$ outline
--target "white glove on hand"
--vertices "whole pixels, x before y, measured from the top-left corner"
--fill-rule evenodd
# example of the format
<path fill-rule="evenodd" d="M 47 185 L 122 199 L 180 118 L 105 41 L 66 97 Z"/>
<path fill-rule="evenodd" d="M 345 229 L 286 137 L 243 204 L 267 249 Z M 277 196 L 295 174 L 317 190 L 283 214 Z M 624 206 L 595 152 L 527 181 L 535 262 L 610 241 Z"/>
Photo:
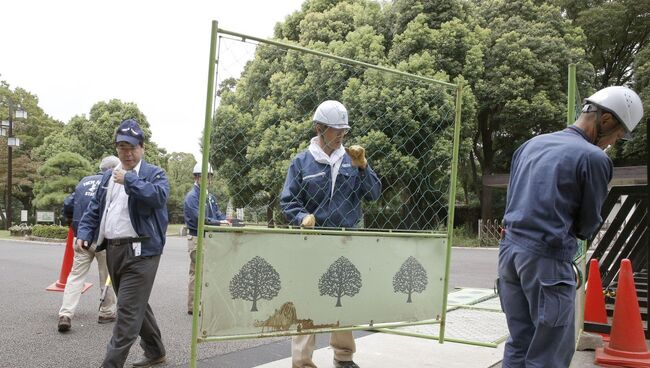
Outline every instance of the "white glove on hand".
<path fill-rule="evenodd" d="M 362 146 L 358 145 L 353 145 L 345 148 L 346 152 L 350 157 L 352 162 L 352 165 L 357 167 L 361 169 L 365 169 L 367 165 L 367 161 L 365 157 L 365 150 Z"/>
<path fill-rule="evenodd" d="M 315 216 L 312 214 L 308 214 L 308 215 L 304 217 L 302 221 L 301 226 L 306 227 L 314 227 L 315 225 Z"/>

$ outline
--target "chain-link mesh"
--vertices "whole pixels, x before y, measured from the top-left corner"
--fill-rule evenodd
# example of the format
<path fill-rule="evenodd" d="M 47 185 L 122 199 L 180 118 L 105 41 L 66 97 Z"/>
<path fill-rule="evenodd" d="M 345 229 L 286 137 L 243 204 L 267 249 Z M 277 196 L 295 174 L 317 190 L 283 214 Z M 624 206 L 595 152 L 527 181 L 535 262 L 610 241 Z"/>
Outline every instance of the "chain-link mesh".
<path fill-rule="evenodd" d="M 454 91 L 447 86 L 348 63 L 332 58 L 284 48 L 269 44 L 255 43 L 220 35 L 218 51 L 217 88 L 218 106 L 212 128 L 210 158 L 218 179 L 223 185 L 220 202 L 237 211 L 246 222 L 269 226 L 300 225 L 308 214 L 315 215 L 315 227 L 446 231 L 451 172 L 455 102 Z M 365 171 L 336 145 L 344 132 L 323 128 L 317 139 L 312 118 L 318 105 L 325 100 L 338 100 L 347 108 L 350 128 L 342 140 L 342 147 L 361 145 L 364 149 L 368 165 Z"/>

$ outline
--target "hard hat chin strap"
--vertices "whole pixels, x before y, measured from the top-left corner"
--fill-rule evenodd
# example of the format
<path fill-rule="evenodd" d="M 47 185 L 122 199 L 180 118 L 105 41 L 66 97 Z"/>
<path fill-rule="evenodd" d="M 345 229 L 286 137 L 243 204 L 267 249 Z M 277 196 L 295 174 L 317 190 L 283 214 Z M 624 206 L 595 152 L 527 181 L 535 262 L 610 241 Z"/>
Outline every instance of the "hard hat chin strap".
<path fill-rule="evenodd" d="M 584 113 L 596 113 L 595 125 L 596 123 L 596 136 L 592 144 L 597 146 L 600 140 L 604 135 L 602 132 L 602 110 L 598 107 L 592 104 L 586 104 L 583 106 L 582 111 Z"/>
<path fill-rule="evenodd" d="M 596 116 L 596 137 L 594 142 L 592 143 L 597 146 L 600 140 L 604 135 L 602 132 L 602 113 L 600 109 L 595 110 Z"/>

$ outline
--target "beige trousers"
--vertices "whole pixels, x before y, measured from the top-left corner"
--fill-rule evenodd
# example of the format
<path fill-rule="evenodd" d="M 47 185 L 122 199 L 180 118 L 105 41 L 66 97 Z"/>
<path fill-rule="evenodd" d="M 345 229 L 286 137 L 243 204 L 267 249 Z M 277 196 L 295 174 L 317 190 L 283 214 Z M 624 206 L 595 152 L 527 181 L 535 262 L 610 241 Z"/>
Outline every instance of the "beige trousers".
<path fill-rule="evenodd" d="M 189 276 L 188 289 L 187 310 L 192 312 L 193 308 L 194 295 L 195 275 L 196 251 L 197 243 L 197 237 L 195 236 L 188 235 L 188 250 L 190 258 Z"/>
<path fill-rule="evenodd" d="M 292 338 L 292 368 L 317 368 L 312 359 L 313 352 L 315 347 L 315 335 L 299 335 Z M 351 331 L 344 331 L 342 332 L 332 332 L 330 336 L 330 344 L 334 352 L 334 359 L 341 361 L 351 361 L 356 350 L 354 338 Z"/>
<path fill-rule="evenodd" d="M 75 251 L 73 265 L 64 290 L 62 304 L 58 315 L 72 318 L 79 302 L 81 294 L 87 274 L 91 266 L 93 259 L 97 260 L 100 284 L 98 288 L 100 294 L 105 285 L 108 274 L 105 251 L 95 252 L 96 245 L 94 243 L 89 250 Z M 104 317 L 114 316 L 116 312 L 116 297 L 112 287 L 113 286 L 109 286 L 104 300 L 99 309 L 99 316 Z"/>

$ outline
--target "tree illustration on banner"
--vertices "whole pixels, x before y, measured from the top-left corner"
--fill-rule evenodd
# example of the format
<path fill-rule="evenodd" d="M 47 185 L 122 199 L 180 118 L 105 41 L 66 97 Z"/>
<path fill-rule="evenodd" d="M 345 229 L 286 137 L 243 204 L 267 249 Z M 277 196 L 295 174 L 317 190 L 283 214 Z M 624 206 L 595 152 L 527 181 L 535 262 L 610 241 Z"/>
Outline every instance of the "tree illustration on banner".
<path fill-rule="evenodd" d="M 411 255 L 401 266 L 398 272 L 393 276 L 393 285 L 395 293 L 399 292 L 408 294 L 407 303 L 413 302 L 411 296 L 413 292 L 422 293 L 426 288 L 428 283 L 427 272 L 418 260 Z"/>
<path fill-rule="evenodd" d="M 323 274 L 319 280 L 319 287 L 320 295 L 326 295 L 337 298 L 336 307 L 341 307 L 341 296 L 347 296 L 352 297 L 358 293 L 362 285 L 361 272 L 346 258 L 342 256 L 329 266 L 327 271 Z"/>
<path fill-rule="evenodd" d="M 256 256 L 244 265 L 235 276 L 231 279 L 229 287 L 230 292 L 233 299 L 241 299 L 253 302 L 251 312 L 258 311 L 257 306 L 257 301 L 261 299 L 270 300 L 277 296 L 281 288 L 281 281 L 278 272 L 262 257 Z"/>

